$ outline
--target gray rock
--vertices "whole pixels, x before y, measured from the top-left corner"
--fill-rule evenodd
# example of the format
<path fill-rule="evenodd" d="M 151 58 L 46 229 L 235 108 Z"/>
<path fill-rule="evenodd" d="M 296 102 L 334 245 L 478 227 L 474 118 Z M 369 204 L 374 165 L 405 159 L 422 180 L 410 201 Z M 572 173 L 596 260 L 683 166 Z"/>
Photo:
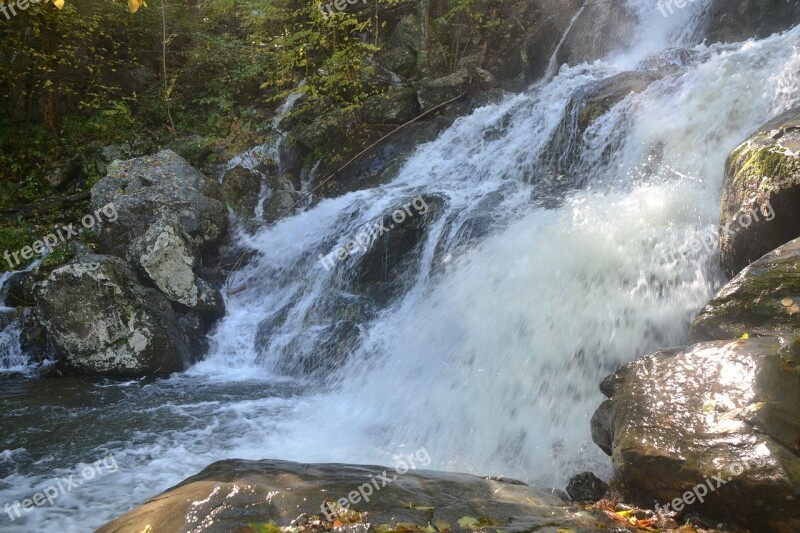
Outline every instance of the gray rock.
<path fill-rule="evenodd" d="M 91 191 L 93 212 L 112 203 L 119 217 L 113 221 L 102 218 L 99 235 L 100 251 L 126 258 L 133 242 L 146 232 L 152 222 L 160 218 L 161 213 L 168 212 L 176 216 L 194 251 L 203 254 L 213 250 L 227 231 L 227 209 L 221 200 L 222 194 L 219 184 L 207 178 L 171 150 L 165 150 L 154 155 L 136 158 L 116 165 L 111 173 L 96 184 Z"/>
<path fill-rule="evenodd" d="M 98 255 L 82 255 L 53 271 L 46 280 L 39 283 L 34 287 L 35 298 L 42 315 L 42 321 L 57 355 L 64 359 L 69 366 L 83 373 L 130 377 L 169 373 L 182 370 L 189 357 L 186 339 L 167 300 L 157 291 L 143 287 L 127 264 L 117 257 Z"/>
<path fill-rule="evenodd" d="M 99 146 L 96 145 L 89 148 L 83 155 L 84 162 L 90 175 L 101 177 L 106 175 L 111 164 L 115 161 L 123 161 L 129 159 L 138 155 L 136 150 L 127 143 Z"/>
<path fill-rule="evenodd" d="M 348 503 L 353 523 L 336 527 L 337 531 L 356 533 L 376 530 L 423 531 L 435 524 L 440 531 L 474 530 L 519 533 L 530 531 L 595 531 L 614 527 L 611 520 L 601 515 L 595 515 L 550 493 L 523 484 L 483 479 L 472 475 L 416 470 L 401 475 L 386 467 L 336 464 L 304 464 L 274 460 L 252 461 L 230 460 L 215 463 L 172 489 L 100 528 L 99 533 L 140 532 L 148 526 L 154 531 L 203 531 L 209 533 L 240 531 L 252 523 L 263 524 L 274 520 L 276 527 L 306 526 L 305 531 L 325 531 L 334 526 L 321 509 L 324 504 L 328 514 L 343 511 L 336 502 L 351 498 L 352 504 Z M 358 494 L 359 487 L 366 498 Z"/>
<path fill-rule="evenodd" d="M 727 160 L 720 223 L 728 231 L 722 231 L 720 246 L 722 261 L 729 275 L 733 275 L 749 264 L 775 248 L 800 235 L 800 143 L 800 108 L 795 108 L 768 122 L 729 155 Z"/>
<path fill-rule="evenodd" d="M 755 531 L 800 531 L 800 424 L 800 344 L 796 337 L 762 337 L 705 343 L 658 352 L 627 364 L 604 384 L 603 390 L 611 393 L 611 424 L 614 476 L 627 500 L 642 507 L 652 507 L 654 501 L 662 505 L 682 497 L 689 503 L 689 510 L 700 510 L 703 515 L 732 521 Z M 704 485 L 706 489 L 701 503 L 693 489 Z"/>
<path fill-rule="evenodd" d="M 719 292 L 698 315 L 690 328 L 694 342 L 739 338 L 745 333 L 751 336 L 795 335 L 800 329 L 800 239 L 795 239 L 771 252 L 744 269 Z"/>
<path fill-rule="evenodd" d="M 146 231 L 131 244 L 128 258 L 131 263 L 137 265 L 143 274 L 170 300 L 214 318 L 220 318 L 224 313 L 224 306 L 221 295 L 206 282 L 195 274 L 196 256 L 185 233 L 175 215 L 164 213 Z"/>

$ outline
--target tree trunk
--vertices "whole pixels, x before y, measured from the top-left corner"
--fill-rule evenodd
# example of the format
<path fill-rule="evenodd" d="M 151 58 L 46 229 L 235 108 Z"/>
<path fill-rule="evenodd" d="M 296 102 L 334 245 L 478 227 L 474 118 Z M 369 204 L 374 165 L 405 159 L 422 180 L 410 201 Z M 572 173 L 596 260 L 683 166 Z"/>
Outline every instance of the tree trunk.
<path fill-rule="evenodd" d="M 60 92 L 60 66 L 58 60 L 58 42 L 57 37 L 52 27 L 48 27 L 44 32 L 43 38 L 44 42 L 44 50 L 49 67 L 49 82 L 46 86 L 44 96 L 44 123 L 47 134 L 55 140 L 59 137 L 61 127 Z"/>

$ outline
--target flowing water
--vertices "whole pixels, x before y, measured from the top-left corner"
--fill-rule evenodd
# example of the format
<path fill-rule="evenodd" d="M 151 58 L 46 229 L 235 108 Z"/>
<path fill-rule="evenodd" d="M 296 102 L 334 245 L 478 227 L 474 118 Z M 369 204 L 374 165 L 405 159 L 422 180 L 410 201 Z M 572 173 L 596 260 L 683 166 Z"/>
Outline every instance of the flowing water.
<path fill-rule="evenodd" d="M 630 2 L 642 19 L 639 37 L 624 54 L 588 65 L 561 67 L 553 79 L 460 118 L 436 140 L 419 147 L 388 184 L 323 201 L 256 234 L 240 233 L 241 245 L 260 252 L 231 282 L 247 287 L 227 301 L 229 313 L 213 332 L 211 355 L 188 371 L 165 380 L 119 383 L 79 379 L 39 381 L 0 376 L 0 396 L 5 407 L 0 457 L 0 505 L 26 498 L 72 473 L 78 479 L 85 465 L 112 454 L 118 469 L 106 471 L 13 523 L 2 512 L 0 528 L 10 531 L 44 530 L 85 531 L 121 513 L 221 458 L 279 458 L 306 462 L 391 463 L 391 455 L 426 447 L 434 468 L 514 477 L 542 486 L 562 486 L 572 473 L 589 469 L 608 475 L 608 460 L 589 440 L 589 418 L 601 400 L 597 382 L 626 360 L 686 340 L 688 322 L 724 281 L 718 269 L 718 251 L 713 244 L 678 262 L 670 258 L 690 240 L 714 230 L 718 219 L 724 159 L 749 132 L 776 114 L 799 103 L 800 29 L 763 40 L 732 45 L 698 46 L 681 55 L 668 48 L 695 40 L 703 6 L 690 7 L 667 20 L 647 2 Z M 385 217 L 420 194 L 428 200 L 427 224 L 418 244 L 395 269 L 377 307 L 356 291 L 355 274 L 364 256 L 357 250 L 328 271 L 319 261 L 371 223 Z M 675 64 L 674 71 L 639 94 L 631 94 L 581 133 L 576 128 L 570 97 L 591 85 L 648 59 Z M 343 339 L 345 349 L 329 360 L 332 342 Z"/>

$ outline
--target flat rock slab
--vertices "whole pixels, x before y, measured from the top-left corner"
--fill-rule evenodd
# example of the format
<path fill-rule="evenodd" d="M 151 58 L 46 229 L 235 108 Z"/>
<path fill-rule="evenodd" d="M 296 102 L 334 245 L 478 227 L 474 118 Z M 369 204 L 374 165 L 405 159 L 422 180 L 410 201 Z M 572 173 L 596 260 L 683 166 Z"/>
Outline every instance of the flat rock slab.
<path fill-rule="evenodd" d="M 530 531 L 553 532 L 565 530 L 577 532 L 599 531 L 614 527 L 608 519 L 590 513 L 580 506 L 566 502 L 552 493 L 511 480 L 491 480 L 470 475 L 417 470 L 402 474 L 386 467 L 337 464 L 304 464 L 274 460 L 249 461 L 229 460 L 214 463 L 198 474 L 99 529 L 101 533 L 124 532 L 222 532 L 245 531 L 249 525 L 272 523 L 283 528 L 305 514 L 298 523 L 314 523 L 314 515 L 324 518 L 321 507 L 324 503 L 350 497 L 354 503 L 348 509 L 362 514 L 364 520 L 354 523 L 337 524 L 336 531 L 445 531 L 470 530 L 515 532 Z M 366 502 L 357 489 L 367 484 L 375 489 Z M 324 531 L 327 527 L 292 529 L 293 531 Z"/>

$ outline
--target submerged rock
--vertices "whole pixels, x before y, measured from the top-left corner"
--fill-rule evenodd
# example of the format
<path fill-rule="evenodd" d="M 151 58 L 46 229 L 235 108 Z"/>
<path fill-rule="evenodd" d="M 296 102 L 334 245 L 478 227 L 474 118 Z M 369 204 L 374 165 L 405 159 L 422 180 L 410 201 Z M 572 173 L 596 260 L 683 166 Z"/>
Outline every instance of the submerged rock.
<path fill-rule="evenodd" d="M 622 73 L 598 81 L 581 90 L 577 96 L 573 98 L 577 111 L 578 131 L 583 132 L 598 118 L 606 113 L 614 106 L 632 93 L 640 93 L 644 91 L 654 82 L 664 77 L 668 71 L 631 71 Z"/>
<path fill-rule="evenodd" d="M 84 373 L 129 377 L 169 373 L 182 370 L 189 356 L 186 338 L 167 299 L 154 289 L 148 289 L 140 284 L 135 274 L 125 262 L 116 257 L 90 254 L 85 254 L 54 270 L 45 281 L 38 283 L 34 288 L 35 297 L 51 342 L 57 354 L 73 369 Z"/>
<path fill-rule="evenodd" d="M 605 380 L 601 388 L 611 401 L 602 408 L 608 412 L 595 418 L 605 427 L 597 428 L 597 434 L 610 436 L 615 479 L 620 483 L 623 493 L 631 502 L 647 507 L 670 505 L 670 509 L 682 513 L 689 509 L 704 515 L 732 521 L 756 531 L 800 531 L 800 357 L 800 339 L 793 337 L 763 337 L 705 343 L 662 351 L 633 361 Z M 607 446 L 605 439 L 600 439 L 601 448 Z"/>
<path fill-rule="evenodd" d="M 720 224 L 724 229 L 721 236 L 720 247 L 722 261 L 728 273 L 732 275 L 773 249 L 800 235 L 800 147 L 800 108 L 795 108 L 775 118 L 763 126 L 746 141 L 730 154 L 726 164 L 726 176 L 723 194 Z"/>
<path fill-rule="evenodd" d="M 743 334 L 764 336 L 771 335 L 794 335 L 800 328 L 800 239 L 796 239 L 771 252 L 744 269 L 717 294 L 698 315 L 691 327 L 693 340 L 700 341 L 740 338 Z"/>
<path fill-rule="evenodd" d="M 252 524 L 274 523 L 273 530 L 293 525 L 296 531 L 320 531 L 336 527 L 336 531 L 364 532 L 373 531 L 390 532 L 475 530 L 514 533 L 535 531 L 593 531 L 614 526 L 606 517 L 593 514 L 550 493 L 520 483 L 486 479 L 464 474 L 414 470 L 402 475 L 384 467 L 335 464 L 304 464 L 274 460 L 251 461 L 229 460 L 214 463 L 200 473 L 99 529 L 98 533 L 155 531 L 190 531 L 221 532 L 240 531 Z"/>

